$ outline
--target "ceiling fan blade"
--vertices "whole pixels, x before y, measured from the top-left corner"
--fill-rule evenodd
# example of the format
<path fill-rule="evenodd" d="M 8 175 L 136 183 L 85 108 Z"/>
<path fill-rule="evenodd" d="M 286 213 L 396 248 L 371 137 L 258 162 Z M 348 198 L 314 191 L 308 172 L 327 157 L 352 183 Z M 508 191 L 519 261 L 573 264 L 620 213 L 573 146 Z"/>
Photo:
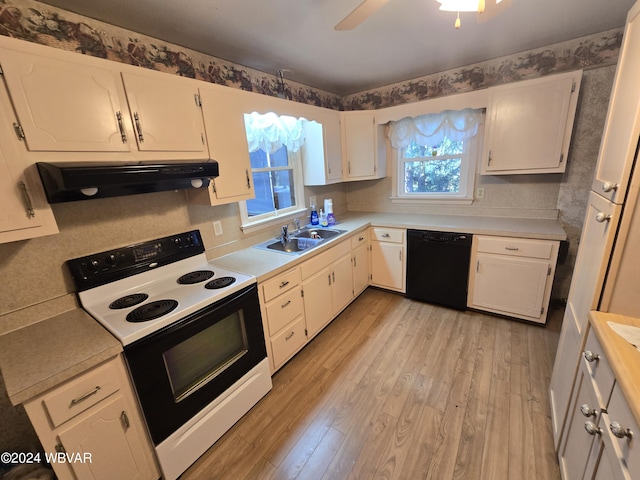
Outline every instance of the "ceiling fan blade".
<path fill-rule="evenodd" d="M 388 2 L 390 0 L 365 0 L 334 27 L 335 30 L 342 31 L 350 30 L 356 27 Z"/>
<path fill-rule="evenodd" d="M 512 0 L 503 0 L 499 1 L 493 0 L 486 0 L 485 11 L 481 14 L 477 15 L 478 22 L 481 23 L 490 20 L 510 7 L 512 3 Z"/>

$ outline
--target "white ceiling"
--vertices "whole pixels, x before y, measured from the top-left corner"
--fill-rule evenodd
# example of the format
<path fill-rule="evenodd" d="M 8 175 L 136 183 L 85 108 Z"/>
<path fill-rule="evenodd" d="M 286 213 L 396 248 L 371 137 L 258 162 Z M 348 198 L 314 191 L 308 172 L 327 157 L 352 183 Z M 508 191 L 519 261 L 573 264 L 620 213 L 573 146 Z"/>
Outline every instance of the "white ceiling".
<path fill-rule="evenodd" d="M 461 13 L 462 29 L 454 30 L 455 13 L 439 11 L 437 0 L 392 0 L 352 31 L 336 31 L 333 27 L 359 4 L 362 0 L 189 0 L 185 2 L 174 0 L 44 0 L 45 3 L 271 74 L 286 68 L 285 78 L 337 94 L 345 95 L 567 40 L 624 26 L 627 12 L 636 0 L 512 0 L 512 5 L 506 12 L 480 24 L 473 13 Z"/>

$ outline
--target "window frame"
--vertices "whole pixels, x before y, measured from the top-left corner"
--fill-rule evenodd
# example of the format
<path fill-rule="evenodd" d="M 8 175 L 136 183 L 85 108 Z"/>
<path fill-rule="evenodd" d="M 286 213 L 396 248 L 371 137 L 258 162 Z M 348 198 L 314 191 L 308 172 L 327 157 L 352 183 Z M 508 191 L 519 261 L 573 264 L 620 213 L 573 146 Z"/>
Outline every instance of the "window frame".
<path fill-rule="evenodd" d="M 471 204 L 474 199 L 474 192 L 476 177 L 479 171 L 478 164 L 482 145 L 481 144 L 484 133 L 484 122 L 479 125 L 477 135 L 464 142 L 464 149 L 461 158 L 460 187 L 459 192 L 454 194 L 450 193 L 431 192 L 409 193 L 404 192 L 404 163 L 418 161 L 422 158 L 428 159 L 428 157 L 421 157 L 410 159 L 403 158 L 403 149 L 390 147 L 393 151 L 391 156 L 393 161 L 392 174 L 392 194 L 391 199 L 392 203 L 417 204 L 431 203 L 436 204 Z M 440 158 L 450 157 L 450 155 L 445 155 Z"/>
<path fill-rule="evenodd" d="M 266 228 L 276 223 L 280 224 L 285 221 L 289 222 L 294 218 L 306 212 L 302 167 L 302 159 L 301 155 L 302 149 L 300 149 L 296 152 L 287 151 L 289 166 L 283 167 L 251 168 L 251 181 L 254 182 L 253 175 L 254 171 L 259 172 L 285 170 L 292 170 L 294 186 L 294 196 L 296 205 L 255 216 L 249 217 L 246 200 L 239 202 L 239 206 L 241 221 L 241 228 L 244 233 L 249 233 Z"/>

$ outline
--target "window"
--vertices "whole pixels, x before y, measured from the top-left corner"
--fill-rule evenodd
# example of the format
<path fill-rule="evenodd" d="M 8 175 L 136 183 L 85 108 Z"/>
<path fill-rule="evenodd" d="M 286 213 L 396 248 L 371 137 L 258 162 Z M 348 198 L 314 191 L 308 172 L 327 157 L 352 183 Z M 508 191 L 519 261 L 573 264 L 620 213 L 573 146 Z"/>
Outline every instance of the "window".
<path fill-rule="evenodd" d="M 301 167 L 300 148 L 304 141 L 304 130 L 300 119 L 284 116 L 278 116 L 273 113 L 262 115 L 255 113 L 245 115 L 245 122 L 255 193 L 255 198 L 241 203 L 240 207 L 243 229 L 246 230 L 273 220 L 283 221 L 283 217 L 296 215 L 305 209 Z"/>
<path fill-rule="evenodd" d="M 441 202 L 461 202 L 470 203 L 473 199 L 473 190 L 476 168 L 478 133 L 482 118 L 482 110 L 465 110 L 461 111 L 449 111 L 436 114 L 404 119 L 391 123 L 389 134 L 392 146 L 396 147 L 397 159 L 393 197 L 395 202 L 405 202 L 430 200 Z"/>

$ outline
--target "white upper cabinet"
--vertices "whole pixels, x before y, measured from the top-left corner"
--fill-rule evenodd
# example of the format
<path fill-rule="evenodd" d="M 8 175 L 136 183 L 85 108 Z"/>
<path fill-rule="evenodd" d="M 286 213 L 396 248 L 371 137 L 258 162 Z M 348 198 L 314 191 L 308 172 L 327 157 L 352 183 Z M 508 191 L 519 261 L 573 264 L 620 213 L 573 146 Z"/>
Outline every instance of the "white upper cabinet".
<path fill-rule="evenodd" d="M 196 83 L 182 78 L 155 72 L 142 71 L 135 74 L 127 72 L 121 73 L 124 84 L 138 148 L 142 151 L 193 152 L 195 158 L 208 158 L 200 100 L 199 91 Z"/>
<path fill-rule="evenodd" d="M 623 203 L 640 135 L 640 82 L 637 77 L 640 70 L 640 4 L 636 3 L 628 15 L 621 52 L 617 67 L 600 149 L 592 190 L 599 193 L 615 203 Z"/>
<path fill-rule="evenodd" d="M 210 158 L 218 162 L 219 166 L 219 176 L 212 181 L 208 189 L 195 189 L 187 191 L 190 201 L 197 204 L 214 205 L 239 201 L 254 198 L 255 194 L 251 173 L 251 167 L 244 121 L 245 105 L 246 101 L 241 91 L 217 85 L 203 85 L 200 90 L 205 127 Z"/>
<path fill-rule="evenodd" d="M 518 82 L 493 89 L 490 95 L 483 153 L 481 164 L 481 173 L 487 175 L 537 173 L 561 173 L 565 171 L 567 157 L 577 102 L 582 72 L 577 71 L 571 73 L 548 76 L 533 80 Z"/>
<path fill-rule="evenodd" d="M 343 158 L 343 180 L 347 181 L 383 178 L 386 174 L 386 165 L 384 152 L 379 152 L 380 148 L 379 142 L 384 142 L 382 135 L 378 136 L 378 127 L 375 122 L 375 113 L 370 111 L 350 111 L 341 113 L 342 148 Z"/>
<path fill-rule="evenodd" d="M 342 158 L 340 112 L 333 110 L 324 110 L 322 124 L 314 121 L 304 122 L 305 132 L 305 142 L 302 148 L 303 176 L 305 185 L 326 185 L 342 181 Z"/>
<path fill-rule="evenodd" d="M 29 151 L 103 152 L 107 151 L 127 152 L 131 149 L 124 123 L 128 114 L 122 83 L 117 73 L 110 69 L 88 65 L 82 62 L 61 61 L 57 59 L 8 50 L 0 49 L 0 61 L 4 78 L 18 121 L 15 126 Z"/>

